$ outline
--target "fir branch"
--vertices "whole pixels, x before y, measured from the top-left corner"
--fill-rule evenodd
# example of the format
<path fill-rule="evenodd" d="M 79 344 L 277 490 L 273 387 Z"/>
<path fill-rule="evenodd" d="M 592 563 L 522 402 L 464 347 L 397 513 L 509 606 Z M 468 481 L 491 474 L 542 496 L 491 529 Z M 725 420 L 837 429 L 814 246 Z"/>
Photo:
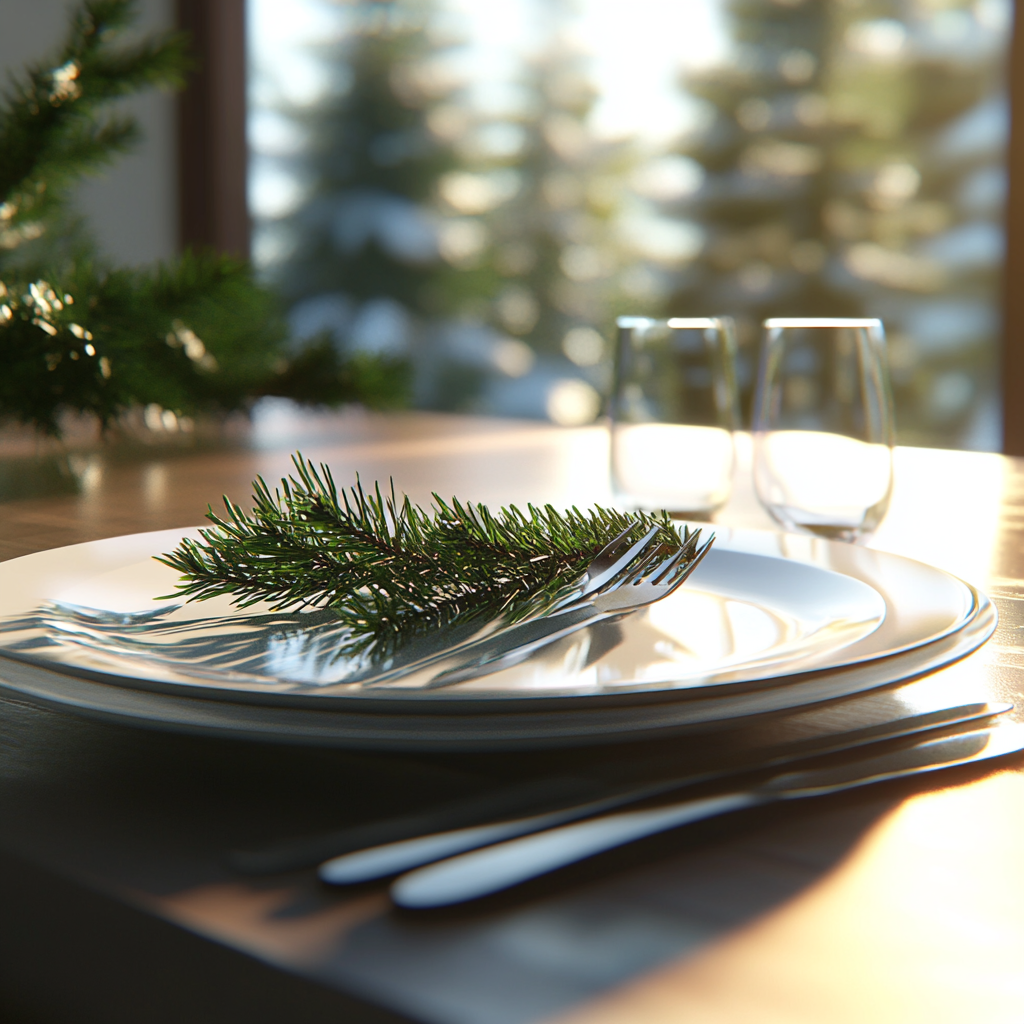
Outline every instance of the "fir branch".
<path fill-rule="evenodd" d="M 87 232 L 70 218 L 64 202 L 70 186 L 129 147 L 140 135 L 132 119 L 103 114 L 104 104 L 147 87 L 178 88 L 192 63 L 180 34 L 149 36 L 130 42 L 122 35 L 136 16 L 132 0 L 86 0 L 74 14 L 66 44 L 52 60 L 29 67 L 0 98 L 0 366 L 0 418 L 13 418 L 56 436 L 64 410 L 95 415 L 105 428 L 131 406 L 155 404 L 180 416 L 243 409 L 261 395 L 278 395 L 320 405 L 356 401 L 375 407 L 405 403 L 407 367 L 392 360 L 359 355 L 345 359 L 329 343 L 298 353 L 285 349 L 286 332 L 278 300 L 255 281 L 247 263 L 211 253 L 191 253 L 148 269 L 109 269 L 97 256 Z"/>
<path fill-rule="evenodd" d="M 99 121 L 95 109 L 103 104 L 146 87 L 180 88 L 191 65 L 182 34 L 153 35 L 133 44 L 117 44 L 117 35 L 134 19 L 135 5 L 131 0 L 89 0 L 75 13 L 68 39 L 55 60 L 30 66 L 20 78 L 13 78 L 0 106 L 0 245 L 11 248 L 19 239 L 9 234 L 27 222 L 38 223 L 63 203 L 65 192 L 79 177 L 111 161 L 138 137 L 134 120 L 118 116 Z"/>
<path fill-rule="evenodd" d="M 297 472 L 272 493 L 262 477 L 254 481 L 253 508 L 248 514 L 225 497 L 226 517 L 209 510 L 207 518 L 216 525 L 202 531 L 202 541 L 185 539 L 176 550 L 156 559 L 182 573 L 176 596 L 198 601 L 229 594 L 241 608 L 266 600 L 276 609 L 330 607 L 351 632 L 354 649 L 389 650 L 404 638 L 427 629 L 505 614 L 512 622 L 550 607 L 571 593 L 600 549 L 627 528 L 636 540 L 654 525 L 662 527 L 651 543 L 673 551 L 691 539 L 687 529 L 682 538 L 666 513 L 632 515 L 595 506 L 586 512 L 528 505 L 525 512 L 512 505 L 493 515 L 485 506 L 437 496 L 431 513 L 376 486 L 368 494 L 360 483 L 339 493 L 328 466 L 315 467 L 298 453 L 292 458 Z"/>
<path fill-rule="evenodd" d="M 362 355 L 342 359 L 331 345 L 294 354 L 284 348 L 286 331 L 275 296 L 255 283 L 248 265 L 231 257 L 187 252 L 177 260 L 151 268 L 108 270 L 82 255 L 62 273 L 32 281 L 0 274 L 0 395 L 0 414 L 58 436 L 62 410 L 93 414 L 107 427 L 130 407 L 156 404 L 180 416 L 243 409 L 258 395 L 276 395 L 318 405 L 357 401 L 377 409 L 401 403 L 407 389 L 407 363 Z"/>
<path fill-rule="evenodd" d="M 0 358 L 7 370 L 0 377 L 0 415 L 15 418 L 51 434 L 59 433 L 59 414 L 66 409 L 93 414 L 106 426 L 131 406 L 155 403 L 182 416 L 210 409 L 230 410 L 244 407 L 251 395 L 271 390 L 285 332 L 274 298 L 254 283 L 248 265 L 227 257 L 187 253 L 178 260 L 149 269 L 108 270 L 83 256 L 54 278 L 29 280 L 0 275 Z"/>

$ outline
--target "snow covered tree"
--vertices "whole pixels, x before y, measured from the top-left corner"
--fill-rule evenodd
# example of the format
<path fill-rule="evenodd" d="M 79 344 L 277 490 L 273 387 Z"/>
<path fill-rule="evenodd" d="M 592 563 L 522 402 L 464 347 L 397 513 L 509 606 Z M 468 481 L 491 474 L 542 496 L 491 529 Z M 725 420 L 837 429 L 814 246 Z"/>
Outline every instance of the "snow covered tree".
<path fill-rule="evenodd" d="M 269 264 L 265 273 L 290 306 L 290 321 L 296 340 L 316 349 L 392 358 L 397 367 L 422 347 L 427 321 L 446 310 L 445 288 L 454 272 L 441 258 L 438 247 L 438 224 L 431 207 L 439 178 L 455 164 L 452 152 L 428 127 L 429 112 L 454 88 L 436 58 L 444 52 L 432 33 L 429 6 L 410 0 L 403 3 L 357 3 L 343 11 L 345 31 L 338 40 L 317 50 L 335 85 L 322 99 L 306 108 L 282 108 L 280 112 L 304 133 L 308 144 L 284 161 L 292 173 L 308 181 L 307 193 L 297 209 L 262 227 L 284 238 L 285 257 Z"/>

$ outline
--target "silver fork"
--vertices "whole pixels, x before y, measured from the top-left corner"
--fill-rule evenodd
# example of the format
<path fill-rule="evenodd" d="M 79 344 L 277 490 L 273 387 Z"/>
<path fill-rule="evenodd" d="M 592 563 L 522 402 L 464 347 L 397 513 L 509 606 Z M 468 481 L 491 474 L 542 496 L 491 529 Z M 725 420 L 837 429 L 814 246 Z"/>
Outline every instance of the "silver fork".
<path fill-rule="evenodd" d="M 646 534 L 623 551 L 623 545 L 632 529 L 632 526 L 627 527 L 601 550 L 589 565 L 577 599 L 585 597 L 596 592 L 612 582 L 649 543 L 658 533 L 661 527 L 656 525 L 651 527 Z"/>
<path fill-rule="evenodd" d="M 345 682 L 365 688 L 373 688 L 401 678 L 406 686 L 411 675 L 435 668 L 439 671 L 458 668 L 472 660 L 477 652 L 483 653 L 492 649 L 513 650 L 523 643 L 546 634 L 550 628 L 548 623 L 556 619 L 561 626 L 567 626 L 573 616 L 580 617 L 581 610 L 589 615 L 595 600 L 639 579 L 641 570 L 650 568 L 657 555 L 658 547 L 642 556 L 661 528 L 653 525 L 638 541 L 628 542 L 630 526 L 610 541 L 592 560 L 579 586 L 554 605 L 526 619 L 511 623 L 504 613 L 484 624 L 464 640 L 395 663 L 389 667 Z M 689 536 L 677 553 L 677 562 L 694 557 L 700 530 Z M 438 673 L 431 672 L 429 679 Z"/>
<path fill-rule="evenodd" d="M 596 590 L 555 611 L 513 625 L 414 667 L 415 672 L 427 670 L 429 674 L 421 683 L 421 689 L 435 689 L 451 685 L 518 664 L 542 647 L 600 621 L 624 615 L 667 597 L 685 581 L 710 549 L 713 536 L 698 548 L 699 531 L 691 535 L 679 550 L 664 557 L 656 548 L 624 571 L 620 572 Z M 400 674 L 395 671 L 386 679 L 377 676 L 361 685 L 372 688 Z M 409 687 L 411 673 L 405 665 L 400 672 L 404 689 Z"/>

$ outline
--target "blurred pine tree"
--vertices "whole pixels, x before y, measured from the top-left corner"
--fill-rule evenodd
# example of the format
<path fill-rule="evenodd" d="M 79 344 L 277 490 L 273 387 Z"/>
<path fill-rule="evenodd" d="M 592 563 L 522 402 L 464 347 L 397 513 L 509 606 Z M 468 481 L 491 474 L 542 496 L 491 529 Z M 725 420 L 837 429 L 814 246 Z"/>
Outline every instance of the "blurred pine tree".
<path fill-rule="evenodd" d="M 740 318 L 743 359 L 740 378 L 749 403 L 760 321 L 767 316 L 881 316 L 889 332 L 900 441 L 956 447 L 971 441 L 972 424 L 992 406 L 999 254 L 1000 102 L 1002 43 L 971 3 L 926 4 L 900 0 L 866 0 L 860 3 L 818 3 L 805 0 L 727 0 L 734 49 L 727 63 L 687 76 L 683 87 L 706 101 L 707 121 L 679 150 L 705 171 L 705 182 L 695 198 L 676 204 L 670 212 L 695 220 L 706 234 L 703 255 L 685 271 L 667 307 L 677 316 L 730 312 Z M 971 209 L 971 181 L 976 192 L 986 190 L 987 210 Z M 956 150 L 957 132 L 969 137 L 976 128 L 965 149 Z"/>
<path fill-rule="evenodd" d="M 293 159 L 294 171 L 310 183 L 299 207 L 269 226 L 287 241 L 288 258 L 268 263 L 266 274 L 285 299 L 297 343 L 327 352 L 331 348 L 347 357 L 378 357 L 403 362 L 420 354 L 429 319 L 448 312 L 455 273 L 439 254 L 437 217 L 432 208 L 439 178 L 456 164 L 451 149 L 428 126 L 429 113 L 455 88 L 436 59 L 445 47 L 432 33 L 430 4 L 413 1 L 404 3 L 358 2 L 345 10 L 347 30 L 341 40 L 318 48 L 318 53 L 334 84 L 325 97 L 306 107 L 281 105 L 278 112 L 300 128 L 309 142 Z"/>
<path fill-rule="evenodd" d="M 483 118 L 462 150 L 467 170 L 451 178 L 441 195 L 456 214 L 475 215 L 485 246 L 471 264 L 489 272 L 493 291 L 467 301 L 466 312 L 482 319 L 506 338 L 496 357 L 504 376 L 493 379 L 489 400 L 497 404 L 513 401 L 501 393 L 533 388 L 539 408 L 530 414 L 546 414 L 562 422 L 587 422 L 597 414 L 607 382 L 607 339 L 623 296 L 618 281 L 627 255 L 613 229 L 633 155 L 629 144 L 596 141 L 587 120 L 597 94 L 588 76 L 587 57 L 571 39 L 572 4 L 551 2 L 544 6 L 546 44 L 524 66 L 516 85 L 517 103 L 500 117 Z M 565 399 L 556 395 L 570 381 Z M 522 398 L 521 415 L 529 408 Z"/>
<path fill-rule="evenodd" d="M 452 57 L 466 41 L 446 34 L 449 25 L 429 0 L 401 0 L 383 5 L 369 0 L 345 8 L 338 41 L 317 48 L 323 66 L 333 75 L 334 87 L 310 106 L 279 103 L 274 111 L 301 130 L 306 143 L 276 162 L 308 187 L 298 209 L 261 225 L 273 242 L 265 273 L 287 299 L 295 337 L 347 353 L 379 353 L 411 358 L 418 406 L 545 417 L 545 394 L 563 380 L 575 381 L 582 419 L 595 416 L 606 372 L 602 339 L 614 308 L 621 251 L 611 232 L 626 146 L 594 143 L 585 121 L 595 95 L 587 78 L 586 59 L 564 30 L 575 9 L 569 3 L 547 3 L 538 13 L 546 42 L 505 90 L 516 97 L 495 109 L 475 102 L 470 84 L 459 78 Z"/>

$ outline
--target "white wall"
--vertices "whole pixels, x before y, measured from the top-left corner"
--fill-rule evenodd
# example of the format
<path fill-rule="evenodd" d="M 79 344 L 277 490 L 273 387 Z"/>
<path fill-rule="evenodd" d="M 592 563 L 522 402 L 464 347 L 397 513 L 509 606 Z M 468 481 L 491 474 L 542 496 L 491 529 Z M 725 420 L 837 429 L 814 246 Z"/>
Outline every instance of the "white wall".
<path fill-rule="evenodd" d="M 177 250 L 177 213 L 174 101 L 170 96 L 151 92 L 123 103 L 139 122 L 144 138 L 139 146 L 80 187 L 75 202 L 90 224 L 103 252 L 117 264 L 141 264 L 168 257 Z M 67 0 L 0 0 L 0 81 L 6 91 L 10 72 L 19 70 L 26 62 L 54 57 L 65 35 L 71 3 Z M 173 25 L 173 6 L 171 0 L 140 0 L 138 27 L 143 30 L 165 29 Z"/>

